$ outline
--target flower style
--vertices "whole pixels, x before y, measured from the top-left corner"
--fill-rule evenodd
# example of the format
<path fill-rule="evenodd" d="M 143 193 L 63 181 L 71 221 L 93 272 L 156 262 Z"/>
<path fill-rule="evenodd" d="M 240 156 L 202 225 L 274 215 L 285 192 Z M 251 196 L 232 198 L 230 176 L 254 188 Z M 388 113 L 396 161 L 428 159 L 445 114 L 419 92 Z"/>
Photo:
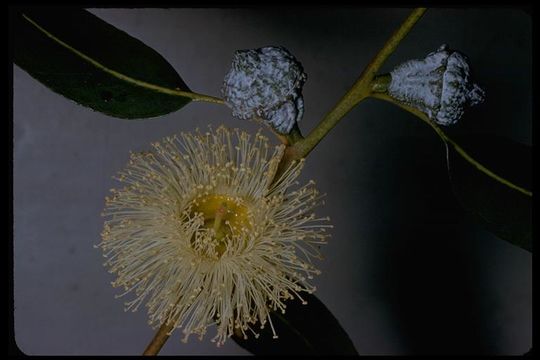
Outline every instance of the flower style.
<path fill-rule="evenodd" d="M 99 246 L 103 249 L 109 271 L 118 275 L 112 286 L 125 288 L 125 294 L 134 292 L 136 298 L 126 304 L 126 310 L 136 311 L 146 298 L 150 325 L 157 326 L 165 323 L 184 330 L 183 341 L 187 341 L 190 334 L 198 334 L 201 340 L 209 325 L 216 325 L 217 333 L 213 340 L 219 345 L 234 333 L 247 337 L 249 331 L 258 338 L 255 324 L 263 328 L 268 321 L 276 336 L 269 314 L 273 309 L 285 312 L 287 299 L 297 298 L 304 303 L 300 293 L 316 291 L 309 279 L 320 273 L 312 264 L 312 258 L 321 258 L 319 248 L 329 236 L 326 232 L 328 218 L 317 218 L 312 209 L 323 202 L 312 181 L 300 187 L 295 186 L 304 161 L 295 162 L 274 182 L 276 170 L 284 151 L 284 145 L 277 146 L 272 150 L 267 138 L 258 133 L 254 136 L 241 131 L 220 128 L 203 133 L 183 133 L 153 144 L 153 152 L 133 153 L 126 169 L 120 172 L 117 179 L 126 185 L 120 189 L 112 189 L 112 197 L 107 197 L 104 214 L 107 218 Z"/>

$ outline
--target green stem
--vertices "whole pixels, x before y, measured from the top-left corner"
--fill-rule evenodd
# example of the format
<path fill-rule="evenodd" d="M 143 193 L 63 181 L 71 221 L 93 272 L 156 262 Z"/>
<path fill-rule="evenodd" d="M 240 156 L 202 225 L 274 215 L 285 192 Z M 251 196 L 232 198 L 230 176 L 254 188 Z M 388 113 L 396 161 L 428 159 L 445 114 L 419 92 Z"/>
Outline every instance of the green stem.
<path fill-rule="evenodd" d="M 438 125 L 422 112 L 405 104 L 399 102 L 386 94 L 380 93 L 373 93 L 371 97 L 392 103 L 398 106 L 416 116 L 429 125 L 445 143 L 450 144 L 456 151 L 462 157 L 480 171 L 495 180 L 515 190 L 532 197 L 532 192 L 519 186 L 514 184 L 508 180 L 496 174 L 487 168 L 472 157 L 446 134 Z"/>
<path fill-rule="evenodd" d="M 297 123 L 295 123 L 289 134 L 279 134 L 275 132 L 278 137 L 284 145 L 291 146 L 298 142 L 303 140 L 304 139 L 303 135 L 302 135 Z"/>
<path fill-rule="evenodd" d="M 391 80 L 391 75 L 389 74 L 385 74 L 381 75 L 378 75 L 373 78 L 371 87 L 373 93 L 386 93 L 390 84 Z"/>
<path fill-rule="evenodd" d="M 174 328 L 173 323 L 169 323 L 165 322 L 159 329 L 154 337 L 150 343 L 146 348 L 143 353 L 144 356 L 153 356 L 157 355 L 168 339 L 170 335 Z"/>
<path fill-rule="evenodd" d="M 201 101 L 220 104 L 225 104 L 222 99 L 207 95 L 186 91 L 182 91 L 168 88 L 153 84 L 133 78 L 109 68 L 87 55 L 66 43 L 42 27 L 25 14 L 22 14 L 23 18 L 45 35 L 68 50 L 81 58 L 104 72 L 109 74 L 121 80 L 132 84 L 141 87 L 154 91 L 174 96 L 186 97 L 191 99 L 194 101 Z"/>
<path fill-rule="evenodd" d="M 334 107 L 320 122 L 307 137 L 296 142 L 286 154 L 289 158 L 284 159 L 287 163 L 295 159 L 306 157 L 311 151 L 348 112 L 359 103 L 370 95 L 372 90 L 372 82 L 377 72 L 383 64 L 426 11 L 426 8 L 417 8 L 410 14 L 396 31 L 392 35 L 362 73 L 360 77 L 351 88 L 338 102 Z"/>

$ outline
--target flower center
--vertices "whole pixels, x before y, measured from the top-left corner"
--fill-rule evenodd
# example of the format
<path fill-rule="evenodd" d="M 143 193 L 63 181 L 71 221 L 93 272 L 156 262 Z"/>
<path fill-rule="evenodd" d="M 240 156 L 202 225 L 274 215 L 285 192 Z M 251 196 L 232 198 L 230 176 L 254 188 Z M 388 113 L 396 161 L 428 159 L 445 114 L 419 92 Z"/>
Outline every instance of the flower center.
<path fill-rule="evenodd" d="M 245 234 L 253 228 L 252 223 L 252 217 L 247 206 L 244 203 L 241 198 L 217 194 L 200 196 L 193 200 L 191 210 L 191 216 L 203 216 L 204 224 L 196 231 L 191 240 L 191 245 L 195 250 L 204 252 L 208 255 L 213 255 L 220 258 L 229 246 L 233 246 L 238 247 L 244 245 L 237 243 L 243 239 L 242 234 Z"/>

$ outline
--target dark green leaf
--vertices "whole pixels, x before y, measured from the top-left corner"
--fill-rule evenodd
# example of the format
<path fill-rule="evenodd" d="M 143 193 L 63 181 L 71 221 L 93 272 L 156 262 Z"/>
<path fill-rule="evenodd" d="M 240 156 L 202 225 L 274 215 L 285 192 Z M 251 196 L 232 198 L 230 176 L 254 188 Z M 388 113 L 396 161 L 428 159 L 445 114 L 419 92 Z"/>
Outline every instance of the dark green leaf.
<path fill-rule="evenodd" d="M 320 300 L 313 295 L 301 295 L 309 303 L 304 305 L 297 299 L 287 302 L 286 314 L 276 311 L 271 314 L 272 323 L 279 338 L 274 339 L 269 323 L 259 333 L 259 338 L 255 338 L 251 333 L 248 339 L 236 335 L 232 337 L 238 344 L 255 355 L 358 355 L 352 342 L 337 320 Z"/>
<path fill-rule="evenodd" d="M 133 119 L 159 116 L 177 110 L 189 102 L 191 98 L 172 95 L 134 84 L 130 79 L 174 90 L 189 91 L 187 86 L 169 63 L 158 53 L 141 42 L 82 9 L 68 7 L 56 8 L 35 7 L 16 11 L 12 14 L 11 39 L 13 46 L 14 62 L 32 76 L 53 90 L 81 104 L 114 117 Z M 113 76 L 103 68 L 117 72 L 121 76 Z M 129 79 L 119 79 L 126 75 Z M 89 59 L 98 63 L 92 63 Z"/>
<path fill-rule="evenodd" d="M 449 145 L 448 164 L 450 177 L 454 192 L 473 218 L 499 237 L 532 252 L 532 223 L 531 204 L 532 198 L 499 182 L 479 171 L 463 158 Z M 531 190 L 532 157 L 530 147 L 501 137 L 491 137 L 484 135 L 461 137 L 453 139 L 471 156 L 496 174 L 525 189 Z"/>

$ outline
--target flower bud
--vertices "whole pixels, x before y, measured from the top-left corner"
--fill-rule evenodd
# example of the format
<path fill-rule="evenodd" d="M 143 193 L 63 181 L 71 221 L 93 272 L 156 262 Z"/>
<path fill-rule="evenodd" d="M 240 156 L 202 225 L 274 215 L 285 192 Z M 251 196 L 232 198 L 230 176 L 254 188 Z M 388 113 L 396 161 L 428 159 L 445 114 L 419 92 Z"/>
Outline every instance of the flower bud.
<path fill-rule="evenodd" d="M 227 105 L 232 108 L 233 116 L 242 119 L 262 119 L 280 133 L 288 134 L 296 122 L 300 121 L 304 111 L 304 107 L 301 89 L 307 77 L 300 63 L 284 47 L 264 47 L 257 49 L 236 51 L 234 55 L 231 68 L 224 78 L 222 93 Z"/>
<path fill-rule="evenodd" d="M 483 102 L 486 93 L 478 85 L 473 83 L 470 78 L 470 70 L 467 57 L 459 52 L 449 50 L 447 45 L 442 45 L 438 50 L 429 54 L 422 60 L 410 60 L 396 67 L 391 73 L 391 80 L 388 90 L 388 94 L 398 100 L 422 111 L 438 124 L 447 126 L 455 123 L 462 117 L 465 105 L 472 106 Z"/>

